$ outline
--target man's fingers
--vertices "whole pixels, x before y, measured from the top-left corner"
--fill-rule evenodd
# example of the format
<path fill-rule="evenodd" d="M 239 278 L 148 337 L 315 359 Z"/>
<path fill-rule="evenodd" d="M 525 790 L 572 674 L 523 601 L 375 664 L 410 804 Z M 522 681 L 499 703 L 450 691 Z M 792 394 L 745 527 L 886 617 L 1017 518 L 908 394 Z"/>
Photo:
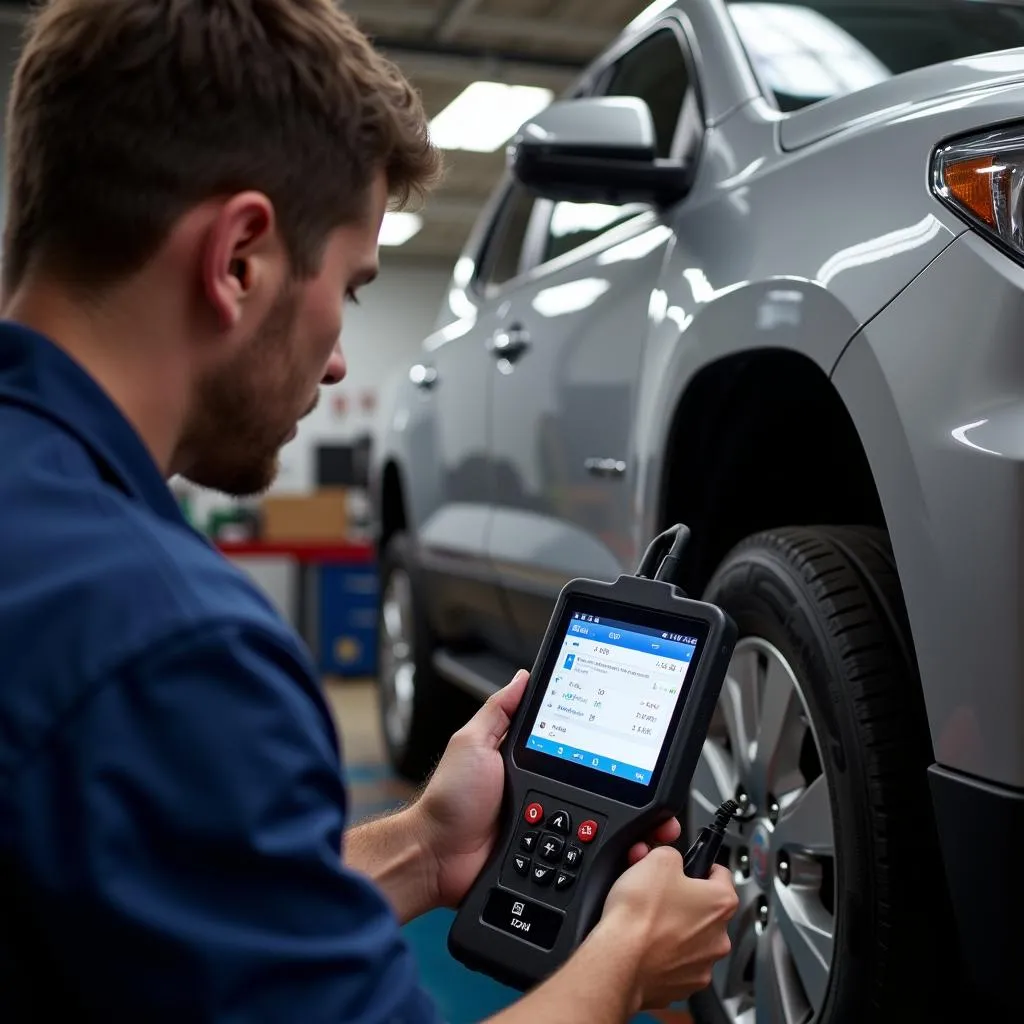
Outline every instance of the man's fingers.
<path fill-rule="evenodd" d="M 681 826 L 677 818 L 671 818 L 657 827 L 649 836 L 647 842 L 638 842 L 629 849 L 627 859 L 630 865 L 637 863 L 651 852 L 652 847 L 674 843 L 681 834 Z"/>
<path fill-rule="evenodd" d="M 634 845 L 629 849 L 627 857 L 628 864 L 631 866 L 637 863 L 649 854 L 651 848 L 645 843 L 641 842 Z"/>
<path fill-rule="evenodd" d="M 525 670 L 519 670 L 510 683 L 489 698 L 467 725 L 465 729 L 476 737 L 483 738 L 496 748 L 506 733 L 512 717 L 522 699 L 530 674 Z"/>
<path fill-rule="evenodd" d="M 680 823 L 677 818 L 673 817 L 660 825 L 655 829 L 650 838 L 654 843 L 663 844 L 669 844 L 675 842 L 680 836 L 682 831 Z"/>

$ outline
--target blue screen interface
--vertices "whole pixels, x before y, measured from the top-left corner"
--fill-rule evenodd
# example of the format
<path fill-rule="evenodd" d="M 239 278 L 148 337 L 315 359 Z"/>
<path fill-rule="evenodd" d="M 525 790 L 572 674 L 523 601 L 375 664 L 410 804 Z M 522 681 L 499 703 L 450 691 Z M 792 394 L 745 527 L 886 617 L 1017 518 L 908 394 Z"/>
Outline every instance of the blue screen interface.
<path fill-rule="evenodd" d="M 697 645 L 697 638 L 575 612 L 569 622 L 558 657 L 526 745 L 530 749 L 634 782 L 649 786 Z"/>

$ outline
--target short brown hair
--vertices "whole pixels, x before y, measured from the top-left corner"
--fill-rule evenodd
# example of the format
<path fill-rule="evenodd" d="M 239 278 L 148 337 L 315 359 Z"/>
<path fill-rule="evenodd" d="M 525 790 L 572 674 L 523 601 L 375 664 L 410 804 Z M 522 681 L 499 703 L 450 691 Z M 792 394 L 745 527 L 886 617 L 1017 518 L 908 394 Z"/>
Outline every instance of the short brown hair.
<path fill-rule="evenodd" d="M 396 206 L 431 187 L 440 172 L 440 156 L 430 141 L 421 100 L 397 68 L 376 51 L 350 18 L 329 0 L 50 0 L 32 18 L 14 78 L 7 123 L 8 217 L 4 240 L 3 279 L 8 294 L 36 266 L 87 288 L 100 287 L 136 271 L 158 250 L 175 221 L 196 203 L 249 188 L 264 192 L 275 205 L 278 227 L 298 277 L 316 273 L 329 232 L 363 215 L 373 180 L 384 170 Z"/>

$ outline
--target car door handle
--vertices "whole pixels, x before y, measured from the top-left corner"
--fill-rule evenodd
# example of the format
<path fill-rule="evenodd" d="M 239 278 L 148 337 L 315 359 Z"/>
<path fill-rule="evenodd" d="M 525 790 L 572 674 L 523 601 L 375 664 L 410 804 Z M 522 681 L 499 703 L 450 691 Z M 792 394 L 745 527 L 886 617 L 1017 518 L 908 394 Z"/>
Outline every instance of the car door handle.
<path fill-rule="evenodd" d="M 497 358 L 503 358 L 511 362 L 516 360 L 526 352 L 531 344 L 528 332 L 519 325 L 515 325 L 497 330 L 492 336 L 489 343 L 489 347 L 493 355 Z"/>
<path fill-rule="evenodd" d="M 591 475 L 608 478 L 613 477 L 620 477 L 625 474 L 627 467 L 625 461 L 608 458 L 595 458 L 585 459 L 585 468 Z"/>
<path fill-rule="evenodd" d="M 435 367 L 423 364 L 417 364 L 410 369 L 409 376 L 410 381 L 416 386 L 424 390 L 428 390 L 434 387 L 438 379 L 438 374 Z"/>

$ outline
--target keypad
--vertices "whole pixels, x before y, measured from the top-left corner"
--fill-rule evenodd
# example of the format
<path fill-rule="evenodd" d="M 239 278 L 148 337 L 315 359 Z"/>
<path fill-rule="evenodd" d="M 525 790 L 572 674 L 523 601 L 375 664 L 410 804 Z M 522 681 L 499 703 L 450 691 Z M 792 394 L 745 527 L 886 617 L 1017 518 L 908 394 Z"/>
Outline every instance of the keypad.
<path fill-rule="evenodd" d="M 520 811 L 520 821 L 507 864 L 511 869 L 504 883 L 522 891 L 524 896 L 534 891 L 536 897 L 557 906 L 565 906 L 588 859 L 587 850 L 596 846 L 603 819 L 581 807 L 560 806 L 550 798 L 538 793 L 530 793 Z M 522 880 L 513 883 L 513 875 Z"/>
<path fill-rule="evenodd" d="M 568 811 L 562 810 L 557 810 L 550 815 L 546 823 L 546 828 L 551 831 L 558 833 L 564 836 L 568 836 L 570 832 L 572 824 L 572 818 Z"/>
<path fill-rule="evenodd" d="M 546 886 L 550 885 L 553 879 L 554 868 L 539 864 L 535 862 L 531 869 L 530 876 L 532 883 L 542 886 Z"/>
<path fill-rule="evenodd" d="M 542 836 L 538 849 L 538 856 L 544 861 L 548 863 L 558 863 L 562 856 L 565 843 L 563 839 L 551 834 L 546 834 Z"/>
<path fill-rule="evenodd" d="M 561 891 L 569 889 L 575 881 L 576 877 L 573 873 L 566 871 L 557 871 L 555 879 L 554 886 L 556 890 Z"/>

